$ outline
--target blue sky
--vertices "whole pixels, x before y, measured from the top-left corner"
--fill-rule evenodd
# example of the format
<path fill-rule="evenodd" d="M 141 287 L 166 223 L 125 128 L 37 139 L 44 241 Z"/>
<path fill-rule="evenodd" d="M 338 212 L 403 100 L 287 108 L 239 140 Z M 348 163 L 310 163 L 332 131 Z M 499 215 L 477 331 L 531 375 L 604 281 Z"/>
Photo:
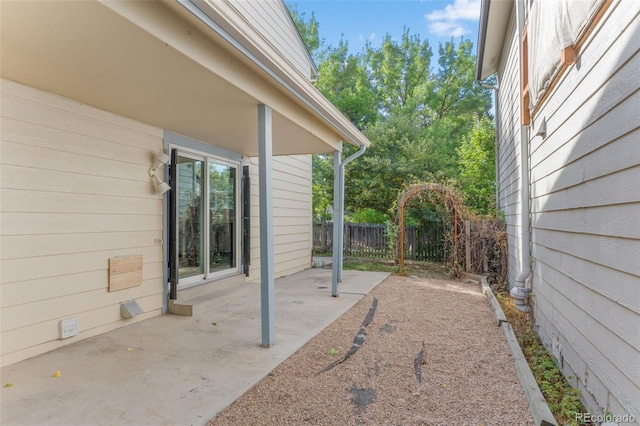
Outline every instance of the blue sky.
<path fill-rule="evenodd" d="M 299 13 L 305 13 L 306 20 L 314 13 L 319 25 L 320 37 L 325 39 L 327 44 L 337 46 L 342 34 L 349 43 L 350 51 L 354 53 L 360 52 L 368 39 L 376 47 L 380 46 L 385 34 L 389 33 L 395 39 L 400 39 L 405 26 L 409 28 L 411 34 L 419 34 L 422 40 L 428 39 L 436 54 L 438 43 L 448 41 L 453 37 L 456 42 L 462 37 L 469 38 L 475 46 L 477 42 L 478 25 L 480 9 L 480 0 L 334 0 L 285 0 L 287 4 L 294 4 Z"/>

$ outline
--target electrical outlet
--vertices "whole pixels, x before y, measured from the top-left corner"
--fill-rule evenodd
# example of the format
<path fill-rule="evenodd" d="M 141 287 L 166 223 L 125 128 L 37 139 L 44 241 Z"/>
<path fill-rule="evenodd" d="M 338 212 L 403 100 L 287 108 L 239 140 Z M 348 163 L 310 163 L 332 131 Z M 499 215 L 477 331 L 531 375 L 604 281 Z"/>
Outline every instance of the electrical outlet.
<path fill-rule="evenodd" d="M 75 336 L 79 334 L 79 318 L 68 318 L 70 319 L 61 320 L 59 324 L 60 324 L 60 339 L 64 339 Z"/>

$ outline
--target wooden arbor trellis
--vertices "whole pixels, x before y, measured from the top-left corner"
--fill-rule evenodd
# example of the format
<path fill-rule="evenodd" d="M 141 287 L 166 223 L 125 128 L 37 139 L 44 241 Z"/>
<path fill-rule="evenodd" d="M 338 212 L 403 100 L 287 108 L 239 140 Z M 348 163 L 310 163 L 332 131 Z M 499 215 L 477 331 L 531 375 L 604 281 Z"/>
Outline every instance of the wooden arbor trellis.
<path fill-rule="evenodd" d="M 438 183 L 412 184 L 400 198 L 398 202 L 398 212 L 396 221 L 399 235 L 396 246 L 396 259 L 400 266 L 400 273 L 404 273 L 405 251 L 405 228 L 404 224 L 405 208 L 411 200 L 416 198 L 433 202 L 443 204 L 447 215 L 445 222 L 445 253 L 449 247 L 449 261 L 452 269 L 461 264 L 461 260 L 463 256 L 462 251 L 461 237 L 464 232 L 464 220 L 467 215 L 467 211 L 460 194 L 453 188 Z"/>

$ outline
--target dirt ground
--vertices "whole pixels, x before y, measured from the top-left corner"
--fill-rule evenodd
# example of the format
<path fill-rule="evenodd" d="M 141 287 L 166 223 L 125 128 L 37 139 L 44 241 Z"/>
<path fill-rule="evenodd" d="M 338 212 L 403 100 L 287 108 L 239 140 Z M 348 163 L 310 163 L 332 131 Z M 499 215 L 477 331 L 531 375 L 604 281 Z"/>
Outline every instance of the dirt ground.
<path fill-rule="evenodd" d="M 479 285 L 433 278 L 390 276 L 351 309 L 296 352 L 212 421 L 210 425 L 510 425 L 533 425 L 523 391 L 517 380 L 514 364 L 503 335 L 494 318 Z M 340 362 L 349 352 L 353 355 Z"/>

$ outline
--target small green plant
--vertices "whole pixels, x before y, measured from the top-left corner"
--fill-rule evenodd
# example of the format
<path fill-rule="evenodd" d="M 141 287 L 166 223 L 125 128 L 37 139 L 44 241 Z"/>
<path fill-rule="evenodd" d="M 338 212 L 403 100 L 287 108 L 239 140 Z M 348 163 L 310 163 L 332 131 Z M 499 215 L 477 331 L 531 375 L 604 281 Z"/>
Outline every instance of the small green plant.
<path fill-rule="evenodd" d="M 385 228 L 384 232 L 387 243 L 388 248 L 390 253 L 395 253 L 396 247 L 396 241 L 397 237 L 398 229 L 392 221 L 388 220 L 384 222 Z"/>
<path fill-rule="evenodd" d="M 338 354 L 338 350 L 333 348 L 327 350 L 326 354 L 330 356 L 334 356 Z"/>
<path fill-rule="evenodd" d="M 561 373 L 554 360 L 544 346 L 531 326 L 531 320 L 528 315 L 520 313 L 516 310 L 512 300 L 505 291 L 496 295 L 503 310 L 513 328 L 520 345 L 543 395 L 558 424 L 576 426 L 584 423 L 576 419 L 576 413 L 584 413 L 586 408 L 582 405 L 580 392 L 571 386 Z"/>
<path fill-rule="evenodd" d="M 580 398 L 581 396 L 579 391 L 568 385 L 565 389 L 560 405 L 561 406 L 561 410 L 567 418 L 569 418 L 576 425 L 576 414 L 584 411 L 584 407 L 582 403 Z M 584 424 L 584 420 L 580 420 L 579 424 Z"/>

